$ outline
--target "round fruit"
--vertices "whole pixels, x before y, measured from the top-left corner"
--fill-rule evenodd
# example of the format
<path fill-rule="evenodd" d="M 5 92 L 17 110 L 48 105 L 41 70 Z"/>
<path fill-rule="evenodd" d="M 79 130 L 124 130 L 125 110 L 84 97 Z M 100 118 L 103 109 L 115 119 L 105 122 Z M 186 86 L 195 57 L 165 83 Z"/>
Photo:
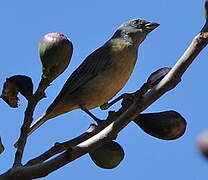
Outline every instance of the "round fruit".
<path fill-rule="evenodd" d="M 42 63 L 42 69 L 43 77 L 49 80 L 50 81 L 52 81 L 60 75 L 68 66 L 70 62 L 73 50 L 73 46 L 71 42 L 67 37 L 62 34 L 58 33 L 48 33 L 50 34 L 46 34 L 40 42 L 39 47 L 40 58 Z"/>
<path fill-rule="evenodd" d="M 140 114 L 134 121 L 135 123 L 147 133 L 152 136 L 156 137 L 160 139 L 167 140 L 173 140 L 178 138 L 182 136 L 184 133 L 186 129 L 186 121 L 178 112 L 174 111 L 164 111 L 164 112 Z"/>
<path fill-rule="evenodd" d="M 204 157 L 208 158 L 208 130 L 206 130 L 200 134 L 198 138 L 198 146 L 200 151 L 204 156 Z"/>
<path fill-rule="evenodd" d="M 118 142 L 111 141 L 109 142 L 104 144 L 98 148 L 89 153 L 92 160 L 96 165 L 102 168 L 109 169 L 111 169 L 117 167 L 123 159 L 124 157 L 124 151 L 120 144 L 116 143 Z"/>

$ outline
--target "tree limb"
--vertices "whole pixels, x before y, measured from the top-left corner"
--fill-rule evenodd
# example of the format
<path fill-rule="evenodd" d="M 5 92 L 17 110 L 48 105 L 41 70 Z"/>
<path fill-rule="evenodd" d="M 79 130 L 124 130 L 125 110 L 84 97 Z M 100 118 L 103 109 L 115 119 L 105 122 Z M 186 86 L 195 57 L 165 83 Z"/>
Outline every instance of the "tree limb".
<path fill-rule="evenodd" d="M 62 152 L 72 147 L 73 146 L 75 146 L 80 143 L 88 139 L 94 135 L 101 130 L 100 128 L 93 124 L 91 124 L 87 131 L 80 135 L 81 136 L 75 137 L 75 138 L 65 142 L 59 143 L 55 143 L 54 146 L 53 146 L 45 152 L 37 157 L 33 159 L 32 159 L 25 164 L 25 166 L 29 166 L 37 164 L 45 161 L 57 154 Z"/>
<path fill-rule="evenodd" d="M 50 84 L 46 79 L 42 78 L 39 84 L 39 86 L 37 90 L 33 96 L 28 100 L 28 104 L 25 113 L 24 120 L 23 124 L 21 128 L 20 136 L 18 140 L 17 151 L 16 149 L 14 164 L 13 162 L 13 167 L 21 166 L 21 163 L 24 150 L 27 139 L 27 133 L 29 129 L 33 119 L 33 113 L 36 106 L 39 101 L 45 96 L 44 92 L 45 90 L 49 85 Z"/>

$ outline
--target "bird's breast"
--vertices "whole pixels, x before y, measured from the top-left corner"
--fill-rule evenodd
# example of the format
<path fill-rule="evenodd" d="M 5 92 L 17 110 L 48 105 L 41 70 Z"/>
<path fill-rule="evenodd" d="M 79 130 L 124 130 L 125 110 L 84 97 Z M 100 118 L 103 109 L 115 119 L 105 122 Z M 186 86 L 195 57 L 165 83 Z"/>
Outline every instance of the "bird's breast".
<path fill-rule="evenodd" d="M 84 89 L 85 89 L 86 96 L 88 96 L 88 103 L 85 103 L 86 108 L 89 109 L 96 108 L 94 107 L 100 106 L 108 101 L 118 93 L 124 86 L 128 80 L 134 68 L 137 57 L 137 52 L 129 50 L 121 52 L 113 52 L 111 58 L 111 63 L 108 67 L 108 68 L 103 71 L 98 73 L 96 77 L 91 80 Z"/>

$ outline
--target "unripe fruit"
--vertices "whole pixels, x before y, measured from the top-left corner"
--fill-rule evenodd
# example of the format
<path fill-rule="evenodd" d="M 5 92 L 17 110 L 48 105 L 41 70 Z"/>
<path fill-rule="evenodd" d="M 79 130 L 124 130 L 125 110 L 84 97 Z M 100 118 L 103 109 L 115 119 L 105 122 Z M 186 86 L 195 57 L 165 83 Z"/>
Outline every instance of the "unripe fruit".
<path fill-rule="evenodd" d="M 118 142 L 111 141 L 104 144 L 98 148 L 94 150 L 89 153 L 92 160 L 96 165 L 102 168 L 109 169 L 111 169 L 117 167 L 123 159 L 124 157 L 124 151 L 120 144 L 116 143 Z"/>
<path fill-rule="evenodd" d="M 204 8 L 205 18 L 207 21 L 208 17 L 208 0 L 205 0 Z"/>
<path fill-rule="evenodd" d="M 207 130 L 203 132 L 199 135 L 198 140 L 198 146 L 200 151 L 204 156 L 204 157 L 208 158 L 208 130 Z"/>
<path fill-rule="evenodd" d="M 4 151 L 4 147 L 1 140 L 1 136 L 0 138 L 0 154 Z"/>
<path fill-rule="evenodd" d="M 154 72 L 148 77 L 147 82 L 150 88 L 151 88 L 158 84 L 168 73 L 171 69 L 172 68 L 165 67 L 163 68 L 161 68 Z"/>
<path fill-rule="evenodd" d="M 67 37 L 62 34 L 58 33 L 48 33 L 50 34 L 46 34 L 40 42 L 39 47 L 40 58 L 42 63 L 42 69 L 43 77 L 47 79 L 50 83 L 52 81 L 60 75 L 68 66 L 70 62 L 73 51 L 73 47 L 72 43 Z"/>
<path fill-rule="evenodd" d="M 163 112 L 156 113 L 152 113 L 140 114 L 134 121 L 135 123 L 147 133 L 152 136 L 156 137 L 160 139 L 167 140 L 173 140 L 178 138 L 182 136 L 184 133 L 186 129 L 186 121 L 178 112 L 174 111 L 165 111 Z"/>

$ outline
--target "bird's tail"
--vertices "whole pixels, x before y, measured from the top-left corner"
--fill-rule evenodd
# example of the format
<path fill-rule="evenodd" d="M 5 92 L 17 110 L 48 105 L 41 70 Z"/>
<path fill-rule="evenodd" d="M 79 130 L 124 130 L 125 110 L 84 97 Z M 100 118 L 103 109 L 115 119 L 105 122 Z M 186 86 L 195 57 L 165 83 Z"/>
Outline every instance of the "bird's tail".
<path fill-rule="evenodd" d="M 49 119 L 46 117 L 46 113 L 44 113 L 44 114 L 31 124 L 30 128 L 28 132 L 28 137 L 30 135 L 43 124 Z"/>
<path fill-rule="evenodd" d="M 34 131 L 38 128 L 50 118 L 47 118 L 47 114 L 45 112 L 43 115 L 34 122 L 32 124 L 28 132 L 27 136 L 31 135 Z M 14 145 L 14 147 L 16 147 L 17 148 L 19 143 L 19 139 Z"/>

